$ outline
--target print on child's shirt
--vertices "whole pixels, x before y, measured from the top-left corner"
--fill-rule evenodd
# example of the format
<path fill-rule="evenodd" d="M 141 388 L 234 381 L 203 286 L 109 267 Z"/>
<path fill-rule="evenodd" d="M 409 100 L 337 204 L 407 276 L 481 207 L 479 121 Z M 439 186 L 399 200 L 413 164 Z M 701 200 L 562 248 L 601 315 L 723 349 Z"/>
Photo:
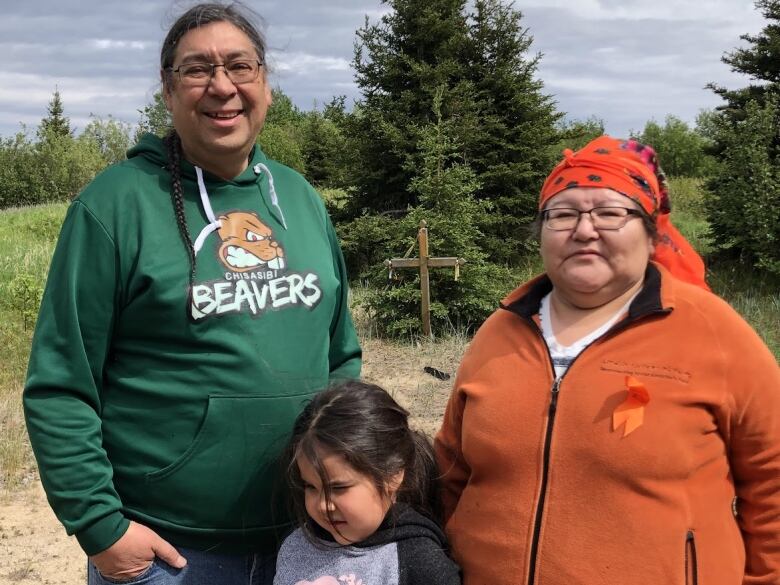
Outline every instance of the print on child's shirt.
<path fill-rule="evenodd" d="M 298 582 L 294 585 L 369 585 L 368 583 L 364 583 L 362 579 L 357 578 L 355 574 L 341 575 L 338 580 L 331 576 L 322 576 L 313 581 L 303 580 Z"/>

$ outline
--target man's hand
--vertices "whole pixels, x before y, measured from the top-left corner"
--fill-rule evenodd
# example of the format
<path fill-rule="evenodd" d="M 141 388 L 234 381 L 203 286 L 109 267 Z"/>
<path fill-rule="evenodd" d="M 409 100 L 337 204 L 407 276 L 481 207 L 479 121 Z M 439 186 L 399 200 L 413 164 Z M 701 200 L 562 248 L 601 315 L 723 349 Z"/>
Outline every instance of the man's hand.
<path fill-rule="evenodd" d="M 90 557 L 91 561 L 103 576 L 116 580 L 129 580 L 139 575 L 148 568 L 156 557 L 175 568 L 183 568 L 187 561 L 173 546 L 159 536 L 152 530 L 140 524 L 131 521 L 128 529 L 122 537 L 108 549 Z"/>

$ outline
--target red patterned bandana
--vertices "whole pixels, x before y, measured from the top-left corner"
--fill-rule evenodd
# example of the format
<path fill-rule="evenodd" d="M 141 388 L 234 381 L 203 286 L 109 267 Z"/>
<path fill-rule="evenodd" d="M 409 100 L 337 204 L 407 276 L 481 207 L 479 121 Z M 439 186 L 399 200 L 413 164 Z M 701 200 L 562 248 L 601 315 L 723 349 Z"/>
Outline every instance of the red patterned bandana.
<path fill-rule="evenodd" d="M 569 148 L 564 151 L 564 158 L 553 170 L 544 183 L 540 194 L 539 209 L 543 209 L 548 200 L 564 190 L 574 188 L 605 188 L 613 190 L 635 201 L 656 221 L 658 237 L 652 259 L 665 267 L 678 278 L 710 290 L 704 279 L 705 269 L 702 259 L 672 224 L 670 220 L 671 209 L 667 180 L 659 165 L 655 150 L 634 140 L 621 140 L 602 135 L 574 153 Z"/>

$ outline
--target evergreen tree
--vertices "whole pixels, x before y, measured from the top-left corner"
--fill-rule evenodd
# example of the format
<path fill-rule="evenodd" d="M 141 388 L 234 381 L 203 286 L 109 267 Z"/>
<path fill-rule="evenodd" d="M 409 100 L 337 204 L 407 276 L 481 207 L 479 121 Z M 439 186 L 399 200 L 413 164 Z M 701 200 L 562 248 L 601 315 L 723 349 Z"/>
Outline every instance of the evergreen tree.
<path fill-rule="evenodd" d="M 283 92 L 281 88 L 277 87 L 272 89 L 272 103 L 266 114 L 265 122 L 280 125 L 287 125 L 300 126 L 303 121 L 305 114 L 293 103 L 292 99 Z"/>
<path fill-rule="evenodd" d="M 420 164 L 411 180 L 410 189 L 417 196 L 419 203 L 400 220 L 385 216 L 358 217 L 345 232 L 345 252 L 349 255 L 357 249 L 367 249 L 365 235 L 372 239 L 370 248 L 376 252 L 371 259 L 372 266 L 362 274 L 375 285 L 365 298 L 366 307 L 373 313 L 380 333 L 391 336 L 414 335 L 421 333 L 420 308 L 421 299 L 419 273 L 412 270 L 397 271 L 393 280 L 389 282 L 383 260 L 403 253 L 406 248 L 420 253 L 416 238 L 421 220 L 425 220 L 429 230 L 429 244 L 432 255 L 465 258 L 467 262 L 456 282 L 452 270 L 436 269 L 430 271 L 432 329 L 437 332 L 449 331 L 454 326 L 459 330 L 473 330 L 494 310 L 500 299 L 512 285 L 512 277 L 507 269 L 492 263 L 480 244 L 484 239 L 479 227 L 489 203 L 477 200 L 474 195 L 480 186 L 475 174 L 463 160 L 462 147 L 457 142 L 457 124 L 442 119 L 440 110 L 445 87 L 434 95 L 433 112 L 437 119 L 419 130 L 419 152 Z"/>
<path fill-rule="evenodd" d="M 292 168 L 303 174 L 307 172 L 304 150 L 304 133 L 303 128 L 305 115 L 279 87 L 272 89 L 272 104 L 268 109 L 263 127 L 256 141 L 267 156 Z"/>
<path fill-rule="evenodd" d="M 47 107 L 47 116 L 43 118 L 38 129 L 38 135 L 40 140 L 48 140 L 57 137 L 70 138 L 72 135 L 69 118 L 65 117 L 63 103 L 58 89 L 55 89 L 53 96 Z"/>
<path fill-rule="evenodd" d="M 420 128 L 434 121 L 432 114 L 433 94 L 442 86 L 448 89 L 442 103 L 442 116 L 449 118 L 453 110 L 460 106 L 449 94 L 463 76 L 463 64 L 457 60 L 468 32 L 463 11 L 465 0 L 432 0 L 423 3 L 412 0 L 384 0 L 392 9 L 376 25 L 367 23 L 358 31 L 353 66 L 356 72 L 356 81 L 362 93 L 362 99 L 356 112 L 350 118 L 349 134 L 356 143 L 357 155 L 353 179 L 356 191 L 349 207 L 354 216 L 364 210 L 376 211 L 401 210 L 417 203 L 417 196 L 409 190 L 410 178 L 420 163 L 417 146 Z"/>
<path fill-rule="evenodd" d="M 354 64 L 362 98 L 349 120 L 349 135 L 356 142 L 355 193 L 342 215 L 351 218 L 367 213 L 391 213 L 397 216 L 419 203 L 420 195 L 411 188 L 411 180 L 423 163 L 419 146 L 422 130 L 437 121 L 432 115 L 434 94 L 440 94 L 440 114 L 480 185 L 474 197 L 491 204 L 491 211 L 480 220 L 487 251 L 498 262 L 514 262 L 526 252 L 525 227 L 535 215 L 538 189 L 560 153 L 552 153 L 560 138 L 556 125 L 559 116 L 550 97 L 542 93 L 542 83 L 535 78 L 539 56 L 527 56 L 532 39 L 521 25 L 521 13 L 497 0 L 476 0 L 472 14 L 466 14 L 465 0 L 436 0 L 425 4 L 408 0 L 388 0 L 392 11 L 377 24 L 366 24 L 358 33 Z"/>
<path fill-rule="evenodd" d="M 777 186 L 780 182 L 780 174 L 777 170 L 780 163 L 780 0 L 757 0 L 755 6 L 769 22 L 758 35 L 741 35 L 749 46 L 727 53 L 722 59 L 735 71 L 748 75 L 754 83 L 735 91 L 710 85 L 727 102 L 718 113 L 706 119 L 706 133 L 714 142 L 713 152 L 719 164 L 715 175 L 707 184 L 712 197 L 707 207 L 717 248 L 723 253 L 736 256 L 761 269 L 780 275 L 780 197 Z"/>
<path fill-rule="evenodd" d="M 717 169 L 707 185 L 713 195 L 707 207 L 712 232 L 716 238 L 716 244 L 722 254 L 738 258 L 766 271 L 780 275 L 780 158 L 775 145 L 780 127 L 778 123 L 778 101 L 770 96 L 762 106 L 755 101 L 748 101 L 741 120 L 734 121 L 725 116 L 720 116 L 717 134 L 721 149 Z"/>
<path fill-rule="evenodd" d="M 292 168 L 302 174 L 307 172 L 300 131 L 295 125 L 270 122 L 265 124 L 257 139 L 257 143 L 268 157 Z"/>
<path fill-rule="evenodd" d="M 559 143 L 559 133 L 555 126 L 563 114 L 557 113 L 551 97 L 542 93 L 543 85 L 536 77 L 540 55 L 527 56 L 533 39 L 522 25 L 522 13 L 498 0 L 476 0 L 470 20 L 470 33 L 467 48 L 467 78 L 473 86 L 471 98 L 475 108 L 467 133 L 463 136 L 467 160 L 482 184 L 476 197 L 493 203 L 489 224 L 484 227 L 487 238 L 486 247 L 495 259 L 506 262 L 516 262 L 525 252 L 527 227 L 536 213 L 539 190 L 546 176 L 561 155 L 550 147 Z"/>
<path fill-rule="evenodd" d="M 310 182 L 318 187 L 341 188 L 346 186 L 346 175 L 345 158 L 348 148 L 347 140 L 338 125 L 328 118 L 326 114 L 315 109 L 306 113 L 303 128 L 304 157 L 306 162 L 307 178 Z"/>
<path fill-rule="evenodd" d="M 757 35 L 744 34 L 739 37 L 749 45 L 727 53 L 722 57 L 722 61 L 731 67 L 732 71 L 748 75 L 753 82 L 746 87 L 733 90 L 712 83 L 707 86 L 723 98 L 728 103 L 720 109 L 732 117 L 741 118 L 745 115 L 747 103 L 753 101 L 763 104 L 768 95 L 776 95 L 780 86 L 780 0 L 756 0 L 755 6 L 769 22 Z"/>

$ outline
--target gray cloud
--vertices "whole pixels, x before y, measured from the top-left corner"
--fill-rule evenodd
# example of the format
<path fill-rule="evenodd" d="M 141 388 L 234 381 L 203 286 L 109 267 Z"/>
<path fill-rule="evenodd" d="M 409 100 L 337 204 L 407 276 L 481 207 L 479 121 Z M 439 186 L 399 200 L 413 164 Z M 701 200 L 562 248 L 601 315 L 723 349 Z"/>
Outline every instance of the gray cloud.
<path fill-rule="evenodd" d="M 685 8 L 675 13 L 670 2 L 659 3 L 670 8 L 632 18 L 611 14 L 608 9 L 632 4 L 610 0 L 601 0 L 597 3 L 602 11 L 584 17 L 567 8 L 532 7 L 525 11 L 526 21 L 535 39 L 535 48 L 543 53 L 539 71 L 547 92 L 554 95 L 560 107 L 573 119 L 594 115 L 603 119 L 609 132 L 623 136 L 632 130 L 640 131 L 648 119 L 662 120 L 670 113 L 692 123 L 700 110 L 714 107 L 720 103 L 719 98 L 704 87 L 710 82 L 735 87 L 745 84 L 747 80 L 733 73 L 721 61 L 722 55 L 740 44 L 739 34 L 760 30 L 763 24 L 759 14 L 739 9 L 733 1 L 731 13 L 722 12 L 723 5 L 714 0 L 712 10 L 707 10 L 707 2 L 699 4 L 699 18 L 691 18 Z M 744 16 L 741 21 L 734 19 L 735 14 Z"/>
<path fill-rule="evenodd" d="M 641 129 L 649 118 L 661 120 L 670 113 L 692 122 L 699 110 L 717 105 L 717 96 L 702 88 L 710 81 L 737 88 L 748 81 L 733 74 L 719 61 L 724 52 L 739 45 L 739 34 L 758 31 L 764 25 L 751 0 L 658 0 L 654 3 L 636 0 L 527 0 L 515 3 L 524 13 L 523 23 L 534 37 L 533 52 L 542 51 L 539 73 L 546 90 L 570 118 L 601 117 L 611 133 L 620 134 Z M 8 136 L 19 130 L 19 121 L 34 127 L 42 118 L 56 86 L 61 93 L 67 113 L 75 127 L 84 128 L 91 113 L 136 123 L 139 109 L 148 104 L 157 88 L 158 55 L 162 37 L 176 14 L 191 3 L 152 0 L 63 2 L 59 0 L 5 3 L 0 24 L 0 135 Z M 334 95 L 347 95 L 349 103 L 358 96 L 350 66 L 356 32 L 368 14 L 374 23 L 386 8 L 379 0 L 332 0 L 326 3 L 309 0 L 245 0 L 264 20 L 272 70 L 271 80 L 304 109 L 328 102 Z"/>

